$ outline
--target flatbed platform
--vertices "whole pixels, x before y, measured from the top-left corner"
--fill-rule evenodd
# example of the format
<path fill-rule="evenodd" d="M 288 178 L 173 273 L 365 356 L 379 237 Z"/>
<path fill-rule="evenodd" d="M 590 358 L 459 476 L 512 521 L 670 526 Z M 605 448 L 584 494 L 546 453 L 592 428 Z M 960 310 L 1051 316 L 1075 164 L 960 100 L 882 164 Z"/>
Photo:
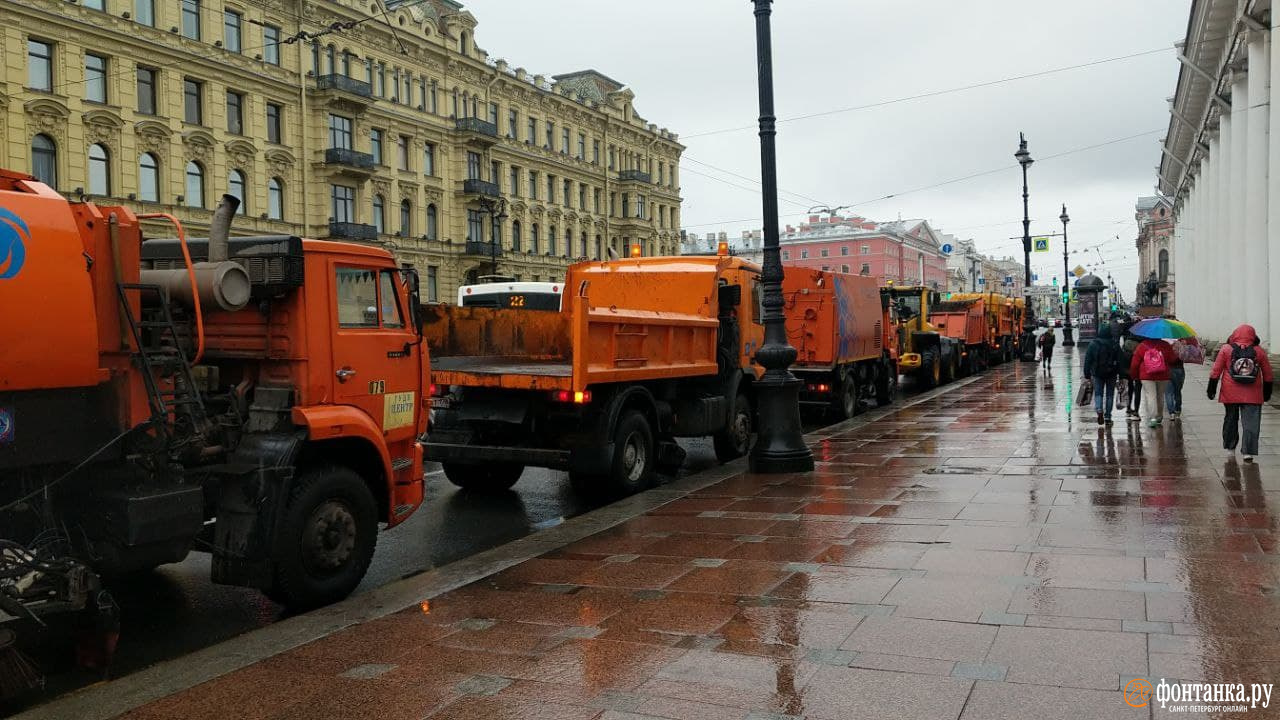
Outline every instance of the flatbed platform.
<path fill-rule="evenodd" d="M 543 362 L 528 358 L 492 356 L 456 356 L 450 357 L 432 358 L 432 372 L 455 372 L 476 375 L 520 375 L 565 378 L 572 377 L 572 367 L 570 363 L 559 360 L 550 360 Z"/>

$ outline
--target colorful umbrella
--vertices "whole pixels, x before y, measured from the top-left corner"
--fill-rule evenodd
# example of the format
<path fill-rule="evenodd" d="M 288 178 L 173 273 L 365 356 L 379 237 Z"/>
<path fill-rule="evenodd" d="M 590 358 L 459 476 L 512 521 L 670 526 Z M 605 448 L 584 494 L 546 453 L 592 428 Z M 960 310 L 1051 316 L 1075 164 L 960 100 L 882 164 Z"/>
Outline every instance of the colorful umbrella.
<path fill-rule="evenodd" d="M 1151 339 L 1173 339 L 1195 337 L 1196 333 L 1192 327 L 1178 320 L 1162 318 L 1150 318 L 1141 321 L 1132 326 L 1129 331 L 1134 336 Z"/>

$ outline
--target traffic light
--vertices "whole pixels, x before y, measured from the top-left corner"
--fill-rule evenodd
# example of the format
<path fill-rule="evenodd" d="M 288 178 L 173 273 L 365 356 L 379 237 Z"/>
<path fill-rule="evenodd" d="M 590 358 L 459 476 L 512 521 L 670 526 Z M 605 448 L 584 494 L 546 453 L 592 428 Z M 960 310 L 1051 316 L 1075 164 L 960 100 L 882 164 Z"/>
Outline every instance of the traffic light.
<path fill-rule="evenodd" d="M 1070 294 L 1064 290 L 1061 297 L 1063 304 L 1068 304 L 1070 300 Z"/>
<path fill-rule="evenodd" d="M 1052 279 L 1052 285 L 1056 287 L 1058 284 L 1058 279 L 1055 275 Z"/>

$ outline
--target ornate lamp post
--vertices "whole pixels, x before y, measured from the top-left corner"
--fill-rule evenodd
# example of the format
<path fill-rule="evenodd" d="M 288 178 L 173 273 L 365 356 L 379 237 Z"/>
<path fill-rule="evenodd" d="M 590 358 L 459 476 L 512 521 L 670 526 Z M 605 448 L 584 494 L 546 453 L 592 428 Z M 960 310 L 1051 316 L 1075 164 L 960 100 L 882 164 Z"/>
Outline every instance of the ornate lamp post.
<path fill-rule="evenodd" d="M 480 198 L 481 211 L 489 215 L 491 219 L 490 228 L 491 238 L 490 247 L 491 260 L 490 275 L 497 275 L 497 263 L 496 259 L 500 243 L 500 229 L 508 218 L 506 198 L 500 197 L 495 200 L 486 198 Z"/>
<path fill-rule="evenodd" d="M 1023 133 L 1020 133 L 1020 144 L 1015 156 L 1022 169 L 1022 196 L 1024 208 L 1023 228 L 1024 270 L 1024 287 L 1028 289 L 1032 288 L 1032 274 L 1030 262 L 1030 256 L 1032 245 L 1029 229 L 1030 224 L 1029 215 L 1028 168 L 1034 162 L 1028 150 L 1028 144 Z M 1035 324 L 1033 304 L 1028 300 L 1024 317 L 1024 325 L 1021 346 L 1021 360 L 1028 362 L 1035 362 L 1035 350 L 1033 332 Z"/>
<path fill-rule="evenodd" d="M 1061 214 L 1059 218 L 1062 223 L 1063 229 L 1064 294 L 1067 300 L 1064 304 L 1064 347 L 1076 345 L 1073 339 L 1073 330 L 1070 323 L 1070 286 L 1068 264 L 1068 249 L 1067 226 L 1070 220 L 1064 203 Z"/>
<path fill-rule="evenodd" d="M 754 358 L 766 371 L 756 384 L 758 435 L 750 454 L 749 463 L 752 472 L 767 473 L 805 472 L 814 469 L 813 456 L 802 438 L 798 399 L 800 382 L 788 369 L 797 357 L 797 352 L 788 342 L 782 310 L 784 303 L 781 290 L 783 271 L 780 258 L 776 169 L 775 124 L 771 54 L 771 0 L 753 0 L 756 23 L 759 101 L 759 132 L 761 149 L 764 238 L 762 275 L 765 340 Z"/>

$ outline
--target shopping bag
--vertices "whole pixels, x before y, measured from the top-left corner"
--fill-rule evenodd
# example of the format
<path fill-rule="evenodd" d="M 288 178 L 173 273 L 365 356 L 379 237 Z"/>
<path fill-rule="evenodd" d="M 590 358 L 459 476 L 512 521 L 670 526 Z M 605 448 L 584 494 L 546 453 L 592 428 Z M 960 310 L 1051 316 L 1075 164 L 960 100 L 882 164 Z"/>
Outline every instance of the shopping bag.
<path fill-rule="evenodd" d="M 1115 394 L 1115 409 L 1125 409 L 1128 407 L 1129 393 L 1129 382 L 1123 378 L 1118 379 Z"/>
<path fill-rule="evenodd" d="M 1076 405 L 1082 407 L 1092 403 L 1094 388 L 1091 380 L 1085 379 L 1081 384 L 1075 399 Z"/>

